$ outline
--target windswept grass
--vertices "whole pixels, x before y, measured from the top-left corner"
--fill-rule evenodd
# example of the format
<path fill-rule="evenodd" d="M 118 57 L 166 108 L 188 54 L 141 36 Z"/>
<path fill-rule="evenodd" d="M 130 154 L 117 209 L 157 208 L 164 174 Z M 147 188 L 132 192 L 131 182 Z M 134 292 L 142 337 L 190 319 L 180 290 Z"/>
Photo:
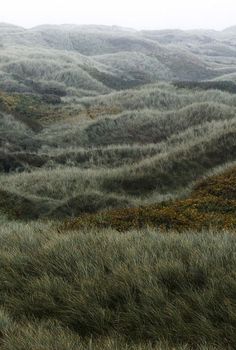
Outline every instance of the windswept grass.
<path fill-rule="evenodd" d="M 60 323 L 55 331 L 61 341 L 76 341 L 76 334 L 83 338 L 92 336 L 96 347 L 100 342 L 97 338 L 117 335 L 126 338 L 127 343 L 131 338 L 136 344 L 151 341 L 155 350 L 155 343 L 162 342 L 170 345 L 166 348 L 183 345 L 227 348 L 233 348 L 235 341 L 235 315 L 234 311 L 235 297 L 234 269 L 235 265 L 235 235 L 228 233 L 206 232 L 179 235 L 175 233 L 166 235 L 156 231 L 146 230 L 120 234 L 111 230 L 106 231 L 76 232 L 65 235 L 45 225 L 17 225 L 9 223 L 1 226 L 0 240 L 1 244 L 0 256 L 1 262 L 1 305 L 5 311 L 18 325 L 3 333 L 3 341 L 11 350 L 18 339 L 18 348 L 43 341 L 41 337 L 45 336 L 45 347 L 50 350 L 51 342 L 57 343 L 57 339 L 52 340 L 51 330 L 53 326 L 44 322 L 52 320 Z"/>
<path fill-rule="evenodd" d="M 10 323 L 11 327 L 9 331 L 4 332 L 1 349 L 6 350 L 34 350 L 37 348 L 41 348 L 49 350 L 61 350 L 85 350 L 89 349 L 94 350 L 172 350 L 191 350 L 190 346 L 186 345 L 174 347 L 164 341 L 154 344 L 151 342 L 134 343 L 116 335 L 108 337 L 82 339 L 77 334 L 62 326 L 59 322 L 51 321 L 42 322 L 30 322 L 22 324 L 18 324 Z M 220 348 L 202 345 L 197 347 L 198 350 L 220 350 Z"/>

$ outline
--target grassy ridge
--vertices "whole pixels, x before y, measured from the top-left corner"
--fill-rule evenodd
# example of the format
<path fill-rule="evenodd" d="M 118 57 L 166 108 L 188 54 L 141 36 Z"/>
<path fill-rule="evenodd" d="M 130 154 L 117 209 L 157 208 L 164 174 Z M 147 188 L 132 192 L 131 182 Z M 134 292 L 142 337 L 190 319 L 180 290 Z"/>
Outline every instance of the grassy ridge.
<path fill-rule="evenodd" d="M 131 169 L 125 169 L 104 180 L 103 185 L 105 189 L 116 191 L 124 191 L 131 194 L 139 194 L 152 191 L 156 189 L 160 192 L 165 192 L 177 189 L 187 185 L 196 180 L 198 177 L 203 175 L 212 168 L 222 165 L 225 162 L 235 160 L 235 132 L 234 127 L 230 127 L 216 134 L 213 134 L 209 139 L 199 140 L 194 144 L 190 143 L 188 147 L 182 147 L 178 148 L 174 151 L 161 154 L 147 160 L 142 161 Z"/>
<path fill-rule="evenodd" d="M 148 197 L 151 203 L 160 201 L 160 195 L 174 194 L 189 186 L 200 177 L 216 167 L 231 161 L 235 161 L 235 124 L 233 119 L 232 121 L 215 124 L 213 129 L 211 122 L 205 130 L 201 139 L 197 132 L 196 139 L 192 138 L 192 144 L 188 139 L 191 134 L 186 130 L 186 137 L 181 139 L 189 141 L 178 145 L 169 140 L 169 146 L 147 148 L 149 159 L 141 159 L 138 164 L 127 164 L 122 167 L 111 169 L 107 168 L 81 169 L 67 166 L 60 168 L 35 170 L 30 173 L 24 173 L 1 176 L 1 186 L 5 191 L 14 192 L 21 196 L 28 197 L 37 196 L 44 204 L 44 199 L 51 201 L 53 211 L 55 202 L 60 200 L 59 206 L 65 208 L 60 214 L 70 215 L 82 212 L 83 201 L 87 211 L 88 209 L 85 198 L 94 198 L 90 205 L 92 212 L 92 208 L 103 209 L 105 204 L 114 203 L 115 208 L 125 202 L 132 207 L 134 200 L 139 202 Z M 96 205 L 98 196 L 93 197 L 93 193 L 99 193 L 99 196 L 104 197 L 103 205 Z M 132 158 L 132 149 L 127 148 L 122 151 L 126 153 Z M 117 154 L 114 149 L 110 156 L 114 158 Z M 116 201 L 110 201 L 110 198 L 116 198 Z M 103 156 L 104 152 L 99 153 L 99 157 Z M 70 210 L 65 210 L 69 203 Z M 46 215 L 51 216 L 51 209 Z M 76 207 L 81 208 L 78 212 Z M 204 133 L 207 129 L 209 133 Z M 150 157 L 152 151 L 154 155 Z M 156 198 L 151 198 L 155 194 Z"/>
<path fill-rule="evenodd" d="M 146 110 L 130 112 L 126 112 L 113 118 L 103 118 L 89 125 L 85 130 L 89 144 L 91 145 L 100 146 L 125 143 L 128 144 L 139 143 L 143 144 L 152 143 L 158 143 L 167 139 L 172 135 L 183 131 L 190 127 L 194 127 L 207 122 L 222 120 L 229 120 L 235 118 L 235 110 L 231 107 L 214 103 L 196 103 L 172 112 L 163 113 L 153 110 Z"/>

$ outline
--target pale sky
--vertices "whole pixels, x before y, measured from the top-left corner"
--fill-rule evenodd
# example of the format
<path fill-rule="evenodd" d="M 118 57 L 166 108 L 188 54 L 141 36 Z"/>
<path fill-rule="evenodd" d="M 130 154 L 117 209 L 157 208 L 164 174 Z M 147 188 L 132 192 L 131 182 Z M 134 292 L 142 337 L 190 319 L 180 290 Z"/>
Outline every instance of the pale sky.
<path fill-rule="evenodd" d="M 161 29 L 172 28 L 187 29 L 202 28 L 223 29 L 230 26 L 236 25 L 236 0 L 151 0 L 51 0 L 1 0 L 0 9 L 0 22 L 5 22 L 15 24 L 26 27 L 30 27 L 42 24 L 62 24 L 66 23 L 81 24 L 93 24 L 116 25 L 131 27 L 139 29 Z"/>

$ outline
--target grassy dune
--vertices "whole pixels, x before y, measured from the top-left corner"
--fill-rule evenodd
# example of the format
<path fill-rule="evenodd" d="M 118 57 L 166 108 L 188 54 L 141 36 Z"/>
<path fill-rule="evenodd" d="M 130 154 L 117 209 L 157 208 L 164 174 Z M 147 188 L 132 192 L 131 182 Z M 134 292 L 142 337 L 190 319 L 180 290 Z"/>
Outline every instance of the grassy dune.
<path fill-rule="evenodd" d="M 154 192 L 160 195 L 181 191 L 184 187 L 189 186 L 201 176 L 205 175 L 210 170 L 227 162 L 235 160 L 235 135 L 233 127 L 234 124 L 231 123 L 225 127 L 222 133 L 213 133 L 210 138 L 202 140 L 198 139 L 196 143 L 190 144 L 187 149 L 185 144 L 178 148 L 174 147 L 167 151 L 154 156 L 146 160 L 142 160 L 136 165 L 128 165 L 115 169 L 90 169 L 84 170 L 74 167 L 58 168 L 50 170 L 46 169 L 39 170 L 29 173 L 14 174 L 1 176 L 1 187 L 6 190 L 27 196 L 36 196 L 53 200 L 58 200 L 62 201 L 68 198 L 83 198 L 83 192 L 91 193 L 89 192 L 100 191 L 106 198 L 109 203 L 109 196 L 118 193 L 122 196 L 126 197 L 127 203 L 132 204 L 132 198 L 146 197 Z"/>
<path fill-rule="evenodd" d="M 198 182 L 189 197 L 179 200 L 179 199 L 161 203 L 156 205 L 145 206 L 134 208 L 121 209 L 101 212 L 101 213 L 91 215 L 87 214 L 76 219 L 65 223 L 62 229 L 77 229 L 89 226 L 102 228 L 107 227 L 111 227 L 123 232 L 132 229 L 136 229 L 149 226 L 165 230 L 185 231 L 190 229 L 202 231 L 201 230 L 213 227 L 224 230 L 226 229 L 235 230 L 236 226 L 236 194 L 235 190 L 236 186 L 236 169 L 235 166 L 218 175 L 212 176 Z"/>
<path fill-rule="evenodd" d="M 35 131 L 20 119 L 27 112 L 15 113 L 15 95 L 4 95 L 6 100 L 13 101 L 10 105 L 12 116 L 3 112 L 1 128 L 3 140 L 7 140 L 1 154 L 2 164 L 2 172 L 11 172 L 10 176 L 2 174 L 0 188 L 8 192 L 10 197 L 16 195 L 34 203 L 38 211 L 38 217 L 55 217 L 56 212 L 60 213 L 59 220 L 65 216 L 74 216 L 86 211 L 93 212 L 112 207 L 121 207 L 124 203 L 129 206 L 158 202 L 167 196 L 172 197 L 180 196 L 200 177 L 219 166 L 235 160 L 235 115 L 234 98 L 232 94 L 215 91 L 208 91 L 204 93 L 205 102 L 191 103 L 195 96 L 203 96 L 201 92 L 190 92 L 186 95 L 191 104 L 175 110 L 163 111 L 145 108 L 139 111 L 127 111 L 114 116 L 100 116 L 96 121 L 87 119 L 83 121 L 79 117 L 75 124 L 69 124 L 67 120 L 48 126 L 42 126 L 42 131 Z M 218 99 L 222 98 L 223 103 L 212 103 L 211 98 Z M 182 94 L 177 89 L 176 96 L 182 99 Z M 85 203 L 91 198 L 91 208 Z M 47 210 L 41 210 L 47 200 Z M 164 85 L 167 91 L 175 88 Z M 46 107 L 43 103 L 39 111 Z M 26 217 L 22 209 L 22 219 Z M 40 120 L 33 114 L 36 121 Z M 17 101 L 22 99 L 20 94 Z M 102 202 L 98 197 L 103 197 Z"/>

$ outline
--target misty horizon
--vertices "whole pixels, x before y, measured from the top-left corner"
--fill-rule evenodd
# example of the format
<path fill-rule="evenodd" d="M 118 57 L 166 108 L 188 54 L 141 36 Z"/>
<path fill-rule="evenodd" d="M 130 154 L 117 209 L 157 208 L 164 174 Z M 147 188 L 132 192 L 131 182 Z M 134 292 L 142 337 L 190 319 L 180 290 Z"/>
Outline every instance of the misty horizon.
<path fill-rule="evenodd" d="M 187 28 L 173 27 L 174 28 L 168 27 L 161 27 L 163 28 L 158 27 L 148 28 L 143 27 L 138 28 L 127 26 L 117 24 L 113 24 L 93 23 L 75 23 L 71 22 L 65 23 L 46 23 L 48 22 L 38 24 L 31 26 L 27 26 L 9 22 L 0 22 L 0 25 L 5 25 L 14 26 L 28 30 L 29 30 L 40 27 L 45 27 L 49 26 L 54 27 L 72 26 L 79 27 L 97 27 L 118 28 L 125 29 L 134 31 L 138 32 L 139 31 L 163 31 L 167 30 L 174 31 L 208 31 L 213 31 L 220 32 L 231 28 L 236 27 L 236 23 L 219 29 L 203 27 L 196 28 L 198 27 Z"/>
<path fill-rule="evenodd" d="M 29 29 L 41 25 L 57 25 L 64 24 L 87 25 L 97 25 L 116 26 L 135 29 L 136 30 L 160 30 L 167 29 L 190 30 L 196 30 L 200 29 L 220 31 L 224 29 L 235 25 L 236 3 L 232 0 L 204 0 L 195 1 L 179 0 L 178 2 L 171 0 L 167 0 L 163 3 L 152 0 L 140 1 L 138 3 L 133 0 L 125 0 L 115 1 L 101 0 L 98 2 L 91 0 L 86 1 L 86 3 L 80 4 L 75 0 L 68 0 L 66 3 L 61 0 L 54 0 L 48 1 L 44 0 L 33 2 L 29 0 L 10 0 L 1 6 L 0 23 L 7 23 L 23 27 Z"/>

